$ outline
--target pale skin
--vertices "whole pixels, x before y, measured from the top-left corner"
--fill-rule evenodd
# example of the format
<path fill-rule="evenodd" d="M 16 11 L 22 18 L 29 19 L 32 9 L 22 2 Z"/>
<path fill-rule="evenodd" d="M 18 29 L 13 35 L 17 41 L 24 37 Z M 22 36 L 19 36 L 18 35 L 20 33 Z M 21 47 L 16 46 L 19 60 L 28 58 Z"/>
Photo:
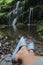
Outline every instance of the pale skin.
<path fill-rule="evenodd" d="M 15 60 L 17 63 L 19 58 L 22 62 L 22 65 L 34 65 L 34 63 L 38 61 L 42 56 L 35 56 L 33 51 L 32 50 L 28 51 L 26 47 L 27 46 L 23 46 L 18 52 L 16 55 Z"/>

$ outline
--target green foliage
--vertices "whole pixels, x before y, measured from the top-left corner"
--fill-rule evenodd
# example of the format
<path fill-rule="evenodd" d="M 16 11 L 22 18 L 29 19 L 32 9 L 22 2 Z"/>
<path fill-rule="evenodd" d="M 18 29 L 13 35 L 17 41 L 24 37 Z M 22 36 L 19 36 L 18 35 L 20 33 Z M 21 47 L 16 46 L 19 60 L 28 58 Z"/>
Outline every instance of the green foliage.
<path fill-rule="evenodd" d="M 43 30 L 43 20 L 41 20 L 37 22 L 37 31 L 39 31 Z"/>
<path fill-rule="evenodd" d="M 0 17 L 2 17 L 8 14 L 10 12 L 3 12 L 5 13 L 0 13 Z"/>
<path fill-rule="evenodd" d="M 5 1 L 7 4 L 12 3 L 13 0 L 5 0 Z"/>
<path fill-rule="evenodd" d="M 37 9 L 38 8 L 43 9 L 43 5 L 37 5 L 35 6 L 36 7 L 32 6 Z"/>
<path fill-rule="evenodd" d="M 0 0 L 0 17 L 6 14 L 6 12 L 9 12 L 10 7 L 11 9 L 12 3 L 16 0 Z M 7 11 L 7 9 L 8 9 L 8 10 Z"/>
<path fill-rule="evenodd" d="M 43 20 L 41 20 L 37 22 L 37 30 L 40 37 L 43 38 Z"/>
<path fill-rule="evenodd" d="M 5 34 L 1 31 L 0 30 L 0 35 L 3 36 L 5 36 Z"/>

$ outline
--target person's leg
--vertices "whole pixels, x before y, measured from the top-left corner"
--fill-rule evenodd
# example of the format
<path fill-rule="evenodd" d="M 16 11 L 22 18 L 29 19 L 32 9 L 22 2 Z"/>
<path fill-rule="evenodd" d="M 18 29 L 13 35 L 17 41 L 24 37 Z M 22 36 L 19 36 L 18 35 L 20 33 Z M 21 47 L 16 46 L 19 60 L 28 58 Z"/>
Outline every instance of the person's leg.
<path fill-rule="evenodd" d="M 21 49 L 19 50 L 18 51 L 16 54 L 15 53 L 13 57 L 15 57 L 14 60 L 14 61 L 18 62 L 19 61 L 17 60 L 22 61 L 22 65 L 32 65 L 39 59 L 41 58 L 39 57 L 34 55 L 34 51 L 33 50 L 29 50 L 28 52 L 28 50 L 25 44 L 25 43 L 22 42 L 21 45 L 23 43 L 25 46 L 22 45 Z M 29 43 L 28 48 L 33 49 L 35 49 L 33 47 L 33 43 L 31 46 Z"/>
<path fill-rule="evenodd" d="M 27 50 L 30 50 L 30 52 L 31 54 L 34 54 L 34 52 L 32 50 L 34 50 L 34 43 L 32 41 L 29 40 L 29 41 L 28 40 L 26 41 L 26 39 L 22 36 L 20 40 L 18 43 L 17 47 L 16 48 L 14 51 L 12 55 L 12 63 L 14 63 L 14 60 L 17 53 L 19 51 L 22 46 L 26 46 L 27 47 Z M 31 50 L 31 49 L 33 49 Z"/>
<path fill-rule="evenodd" d="M 12 59 L 12 63 L 16 63 L 14 62 L 16 55 L 21 48 L 22 46 L 26 46 L 26 42 L 24 38 L 25 37 L 21 37 L 17 45 L 12 54 L 11 61 Z"/>
<path fill-rule="evenodd" d="M 33 65 L 36 61 L 40 59 L 42 57 L 36 56 L 33 54 L 32 55 L 33 52 L 32 51 L 28 51 L 26 47 L 27 46 L 23 46 L 16 55 L 15 60 L 17 63 L 19 59 L 20 60 L 22 61 L 22 65 Z"/>

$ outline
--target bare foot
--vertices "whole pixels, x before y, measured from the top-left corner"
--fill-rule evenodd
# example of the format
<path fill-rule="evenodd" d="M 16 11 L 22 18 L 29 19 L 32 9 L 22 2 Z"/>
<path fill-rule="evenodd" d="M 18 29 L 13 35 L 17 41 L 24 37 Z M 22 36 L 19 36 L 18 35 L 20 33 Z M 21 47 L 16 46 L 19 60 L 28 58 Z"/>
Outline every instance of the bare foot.
<path fill-rule="evenodd" d="M 26 47 L 27 46 L 23 46 L 18 52 L 16 55 L 15 60 L 17 63 L 19 59 L 20 60 L 22 61 L 22 65 L 33 65 L 36 61 L 37 63 L 37 59 L 38 60 L 42 57 L 37 56 L 33 56 L 35 55 L 31 53 L 34 53 L 32 51 L 28 51 Z"/>
<path fill-rule="evenodd" d="M 20 60 L 22 61 L 22 60 L 28 53 L 27 48 L 26 50 L 26 46 L 23 46 L 18 52 L 16 55 L 15 60 L 17 63 L 19 59 Z"/>

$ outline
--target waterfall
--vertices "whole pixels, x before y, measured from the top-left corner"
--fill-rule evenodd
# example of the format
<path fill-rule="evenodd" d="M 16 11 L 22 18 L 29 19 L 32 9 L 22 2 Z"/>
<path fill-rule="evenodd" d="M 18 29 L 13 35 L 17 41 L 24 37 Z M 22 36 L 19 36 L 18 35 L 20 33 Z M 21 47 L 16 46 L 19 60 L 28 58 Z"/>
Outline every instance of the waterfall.
<path fill-rule="evenodd" d="M 15 10 L 13 10 L 13 14 L 14 18 L 18 15 L 18 12 Z"/>
<path fill-rule="evenodd" d="M 19 16 L 22 12 L 22 6 L 18 11 L 12 10 L 15 12 L 13 12 L 15 17 L 14 18 L 12 25 L 15 32 L 17 30 L 16 25 L 15 25 L 17 21 L 17 18 L 19 18 Z"/>
<path fill-rule="evenodd" d="M 18 10 L 20 2 L 21 1 L 17 1 L 16 8 L 16 10 Z"/>
<path fill-rule="evenodd" d="M 30 8 L 29 17 L 29 21 L 28 26 L 30 26 L 33 20 L 33 8 Z"/>
<path fill-rule="evenodd" d="M 20 1 L 17 1 L 15 10 L 13 10 L 13 14 L 16 16 L 18 16 L 18 12 Z"/>
<path fill-rule="evenodd" d="M 23 10 L 22 8 L 24 7 L 22 6 L 19 8 L 21 2 L 19 1 L 17 1 L 16 6 L 17 7 L 13 10 L 14 18 L 14 19 L 12 24 L 14 31 L 18 31 L 17 30 L 15 23 L 17 22 L 17 20 L 21 14 Z M 26 2 L 23 1 L 22 3 L 24 4 Z"/>
<path fill-rule="evenodd" d="M 17 30 L 16 25 L 15 25 L 17 21 L 17 16 L 13 21 L 12 25 L 14 30 L 16 31 Z"/>
<path fill-rule="evenodd" d="M 29 23 L 26 25 L 28 25 L 28 29 L 30 33 L 30 26 L 33 25 L 33 8 L 30 8 L 29 17 Z"/>
<path fill-rule="evenodd" d="M 14 11 L 13 9 L 13 15 L 14 13 L 15 17 L 12 24 L 14 31 L 18 30 L 17 29 L 15 24 L 16 24 L 18 16 L 18 12 L 19 6 L 20 1 L 17 1 L 16 7 Z"/>

